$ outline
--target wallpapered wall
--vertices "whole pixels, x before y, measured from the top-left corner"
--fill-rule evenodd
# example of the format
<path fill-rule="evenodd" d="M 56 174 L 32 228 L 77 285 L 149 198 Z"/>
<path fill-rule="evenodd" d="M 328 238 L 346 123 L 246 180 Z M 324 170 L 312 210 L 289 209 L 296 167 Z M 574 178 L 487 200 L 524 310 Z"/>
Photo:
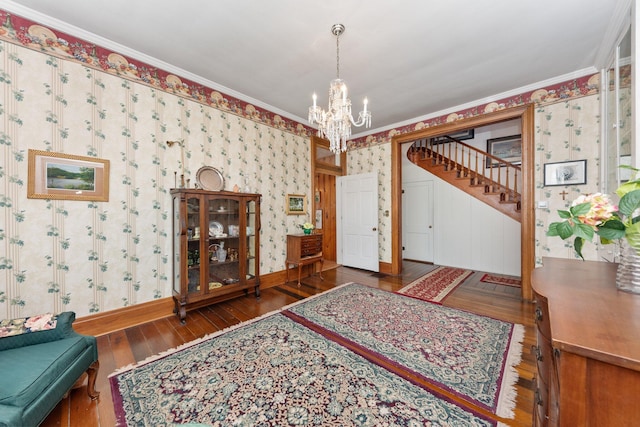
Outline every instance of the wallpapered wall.
<path fill-rule="evenodd" d="M 179 146 L 167 147 L 167 140 L 185 140 L 185 172 L 192 188 L 198 168 L 207 164 L 223 171 L 228 191 L 236 184 L 262 194 L 261 274 L 282 270 L 286 251 L 284 234 L 296 232 L 296 226 L 310 218 L 286 215 L 284 209 L 286 193 L 309 194 L 309 144 L 307 138 L 261 124 L 78 64 L 7 43 L 0 43 L 0 95 L 2 128 L 0 132 L 0 275 L 0 319 L 51 311 L 74 310 L 78 316 L 171 296 L 171 205 L 168 191 L 175 186 L 174 172 L 182 170 Z M 47 150 L 110 160 L 110 198 L 109 202 L 51 201 L 26 198 L 28 149 Z"/>
<path fill-rule="evenodd" d="M 573 249 L 573 239 L 563 240 L 558 237 L 547 237 L 546 232 L 550 223 L 561 220 L 557 213 L 558 209 L 567 210 L 580 194 L 586 194 L 600 191 L 601 181 L 600 101 L 598 94 L 537 107 L 535 122 L 535 161 L 536 173 L 535 177 L 536 201 L 548 201 L 548 209 L 536 209 L 536 265 L 541 265 L 542 257 L 577 258 Z M 587 159 L 587 176 L 586 185 L 544 186 L 544 164 L 549 163 L 579 160 Z M 586 260 L 601 260 L 612 247 L 602 248 L 599 253 L 597 244 L 584 243 L 583 254 Z"/>
<path fill-rule="evenodd" d="M 80 316 L 171 296 L 170 200 L 168 190 L 176 185 L 174 172 L 182 170 L 180 148 L 166 146 L 167 140 L 185 140 L 185 173 L 193 187 L 196 170 L 206 164 L 222 170 L 229 190 L 235 185 L 263 194 L 260 273 L 265 274 L 283 269 L 286 248 L 284 235 L 297 231 L 297 225 L 310 218 L 285 215 L 284 202 L 286 193 L 309 194 L 309 148 L 308 137 L 261 123 L 101 71 L 13 44 L 0 42 L 0 116 L 3 126 L 0 130 L 0 267 L 3 277 L 0 282 L 0 318 L 54 311 L 73 310 Z M 573 257 L 569 248 L 558 239 L 547 239 L 544 234 L 549 222 L 556 220 L 555 209 L 565 207 L 578 193 L 598 190 L 599 136 L 598 96 L 586 96 L 539 107 L 536 114 L 536 152 L 537 200 L 549 200 L 549 210 L 537 210 L 537 264 L 543 256 Z M 111 162 L 109 202 L 53 201 L 26 199 L 28 149 L 48 150 L 107 159 Z M 379 261 L 391 262 L 391 218 L 384 213 L 391 210 L 391 184 L 390 143 L 363 145 L 348 153 L 348 174 L 377 172 L 379 177 Z M 559 194 L 563 187 L 542 188 L 542 165 L 547 162 L 588 158 L 588 185 L 563 188 L 570 194 L 564 202 Z"/>

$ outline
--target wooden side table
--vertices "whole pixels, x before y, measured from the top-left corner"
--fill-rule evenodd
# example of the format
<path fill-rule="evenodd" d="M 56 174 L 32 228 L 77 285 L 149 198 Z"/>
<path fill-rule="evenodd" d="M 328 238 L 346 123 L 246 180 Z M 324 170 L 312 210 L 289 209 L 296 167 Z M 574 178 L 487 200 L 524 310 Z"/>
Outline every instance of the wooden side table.
<path fill-rule="evenodd" d="M 289 265 L 293 265 L 298 267 L 298 286 L 300 286 L 301 270 L 302 266 L 320 262 L 320 268 L 319 275 L 321 280 L 323 280 L 322 273 L 323 262 L 324 262 L 322 251 L 322 234 L 296 234 L 294 235 L 287 235 L 287 255 L 285 263 L 285 267 L 287 274 L 287 282 L 289 282 Z"/>

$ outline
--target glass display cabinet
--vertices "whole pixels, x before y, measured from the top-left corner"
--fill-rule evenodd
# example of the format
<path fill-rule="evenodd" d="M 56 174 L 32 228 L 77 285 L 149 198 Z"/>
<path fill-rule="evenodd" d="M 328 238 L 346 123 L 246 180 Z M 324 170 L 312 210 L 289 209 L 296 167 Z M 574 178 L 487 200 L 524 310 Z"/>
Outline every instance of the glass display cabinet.
<path fill-rule="evenodd" d="M 211 304 L 239 291 L 244 291 L 245 295 L 253 288 L 257 299 L 260 295 L 259 284 L 259 259 L 260 195 L 243 193 L 189 189 L 171 189 L 173 203 L 173 257 L 174 261 L 173 292 L 175 311 L 181 322 L 185 322 L 187 310 Z"/>

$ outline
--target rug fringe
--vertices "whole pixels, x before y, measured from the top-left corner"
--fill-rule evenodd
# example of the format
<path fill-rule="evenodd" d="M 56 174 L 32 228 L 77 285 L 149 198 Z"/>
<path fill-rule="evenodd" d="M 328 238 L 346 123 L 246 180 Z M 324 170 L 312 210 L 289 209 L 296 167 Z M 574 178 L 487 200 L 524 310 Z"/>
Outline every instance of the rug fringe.
<path fill-rule="evenodd" d="M 266 318 L 282 312 L 280 308 L 257 317 L 231 326 L 188 342 L 176 347 L 164 351 L 137 362 L 119 368 L 109 375 L 108 378 L 145 365 L 175 353 L 191 347 L 214 338 L 223 334 Z"/>
<path fill-rule="evenodd" d="M 515 418 L 515 410 L 516 406 L 517 390 L 515 386 L 519 377 L 516 367 L 520 364 L 522 357 L 523 345 L 525 330 L 524 326 L 520 324 L 514 324 L 509 346 L 505 360 L 505 364 L 503 378 L 500 387 L 499 399 L 496 408 L 496 414 L 501 417 L 512 419 Z"/>

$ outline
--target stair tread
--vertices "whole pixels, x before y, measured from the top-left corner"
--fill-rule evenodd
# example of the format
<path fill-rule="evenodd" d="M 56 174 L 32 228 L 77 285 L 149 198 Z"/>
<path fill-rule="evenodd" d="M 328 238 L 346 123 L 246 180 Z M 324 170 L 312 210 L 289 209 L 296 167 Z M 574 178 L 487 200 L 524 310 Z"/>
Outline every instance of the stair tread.
<path fill-rule="evenodd" d="M 482 171 L 478 171 L 462 165 L 452 160 L 450 161 L 443 155 L 434 153 L 433 157 L 426 157 L 418 159 L 414 158 L 410 160 L 417 165 L 450 183 L 452 185 L 462 190 L 479 199 L 483 199 L 486 203 L 504 214 L 509 216 L 517 221 L 521 221 L 522 214 L 521 207 L 521 199 L 520 194 L 512 190 L 507 190 L 500 184 L 494 181 L 489 177 L 483 175 Z M 464 183 L 460 180 L 468 180 Z M 485 193 L 485 189 L 491 189 Z M 502 198 L 506 200 L 499 200 Z"/>

